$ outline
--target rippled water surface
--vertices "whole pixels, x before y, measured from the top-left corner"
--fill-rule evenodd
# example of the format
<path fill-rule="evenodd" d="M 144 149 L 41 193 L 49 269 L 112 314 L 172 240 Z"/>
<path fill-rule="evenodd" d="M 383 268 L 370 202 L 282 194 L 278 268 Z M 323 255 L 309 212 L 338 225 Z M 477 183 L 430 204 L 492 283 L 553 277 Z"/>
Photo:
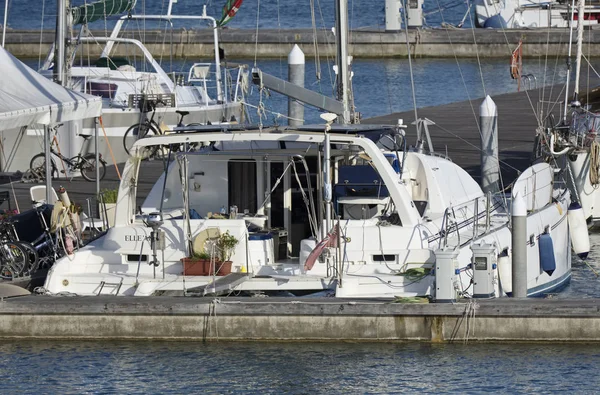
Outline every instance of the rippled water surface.
<path fill-rule="evenodd" d="M 39 342 L 21 341 L 0 346 L 0 369 L 3 378 L 0 382 L 1 393 L 29 392 L 74 394 L 89 393 L 157 393 L 332 394 L 384 394 L 406 392 L 417 393 L 541 393 L 596 392 L 600 382 L 597 373 L 600 362 L 600 345 L 493 344 L 449 344 L 443 345 L 411 343 L 368 344 L 304 343 L 207 343 L 137 342 Z"/>
<path fill-rule="evenodd" d="M 239 12 L 228 24 L 231 28 L 256 28 L 257 24 L 259 28 L 308 28 L 312 26 L 310 0 L 244 0 Z M 32 1 L 10 0 L 8 27 L 38 29 L 43 25 L 46 29 L 54 27 L 56 15 L 56 0 L 38 0 Z M 385 0 L 348 0 L 349 21 L 351 28 L 383 28 L 385 24 Z M 426 25 L 439 26 L 442 20 L 449 23 L 456 24 L 462 20 L 467 10 L 467 2 L 460 0 L 426 0 L 424 7 Z M 173 7 L 173 14 L 182 15 L 201 15 L 203 5 L 207 5 L 207 14 L 220 19 L 225 0 L 179 0 Z M 334 23 L 334 0 L 315 0 L 315 23 L 318 28 L 331 27 Z M 169 0 L 137 0 L 133 14 L 143 14 L 147 15 L 166 14 Z M 113 26 L 115 17 L 92 24 L 93 29 L 109 28 Z M 73 6 L 88 4 L 98 0 L 72 0 Z M 0 9 L 0 16 L 4 16 L 4 0 Z M 467 17 L 465 26 L 472 26 Z M 175 22 L 175 28 L 183 24 Z M 131 28 L 139 28 L 133 23 Z"/>

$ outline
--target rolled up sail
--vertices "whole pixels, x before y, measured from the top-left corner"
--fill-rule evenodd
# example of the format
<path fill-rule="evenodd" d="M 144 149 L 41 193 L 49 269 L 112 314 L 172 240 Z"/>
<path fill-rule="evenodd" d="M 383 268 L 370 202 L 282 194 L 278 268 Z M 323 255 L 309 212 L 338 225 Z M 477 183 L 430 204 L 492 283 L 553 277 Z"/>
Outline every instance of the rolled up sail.
<path fill-rule="evenodd" d="M 137 0 L 102 0 L 100 1 L 72 8 L 73 25 L 86 24 L 106 18 L 108 16 L 122 14 L 131 11 L 135 6 Z"/>

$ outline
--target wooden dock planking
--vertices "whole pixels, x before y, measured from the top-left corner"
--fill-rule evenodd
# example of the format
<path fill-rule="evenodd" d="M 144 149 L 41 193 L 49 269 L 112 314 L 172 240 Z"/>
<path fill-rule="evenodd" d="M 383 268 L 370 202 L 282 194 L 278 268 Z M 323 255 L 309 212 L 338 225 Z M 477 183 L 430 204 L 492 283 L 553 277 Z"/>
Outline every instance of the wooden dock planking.
<path fill-rule="evenodd" d="M 81 204 L 87 214 L 87 206 L 86 199 L 90 198 L 92 207 L 95 207 L 96 187 L 96 183 L 87 181 L 80 177 L 76 177 L 71 180 L 64 178 L 61 173 L 61 178 L 53 180 L 53 186 L 57 191 L 60 186 L 64 186 L 69 195 L 70 200 L 75 203 Z M 10 183 L 0 185 L 0 191 L 9 191 L 11 195 L 11 208 L 16 208 L 14 196 L 16 198 L 20 211 L 25 211 L 32 208 L 31 200 L 29 191 L 32 186 L 45 184 L 26 182 L 21 182 L 19 178 Z M 144 169 L 138 182 L 138 195 L 137 204 L 141 205 L 147 195 L 162 171 L 163 166 L 162 161 L 150 161 L 145 164 Z M 100 182 L 100 190 L 118 188 L 120 181 L 116 171 L 113 165 L 108 165 L 105 178 Z M 122 163 L 118 165 L 120 173 L 123 170 L 124 164 Z M 0 208 L 5 209 L 9 206 L 5 203 Z"/>
<path fill-rule="evenodd" d="M 514 180 L 518 174 L 517 170 L 522 171 L 530 164 L 538 121 L 533 109 L 544 103 L 545 112 L 551 109 L 556 119 L 560 119 L 560 103 L 553 106 L 548 102 L 562 101 L 564 93 L 562 86 L 556 86 L 499 95 L 492 97 L 498 109 L 498 136 L 500 165 L 505 186 Z M 439 106 L 418 109 L 418 117 L 430 119 L 437 124 L 429 127 L 435 151 L 448 154 L 451 159 L 471 174 L 478 181 L 480 177 L 480 135 L 478 127 L 479 119 L 479 108 L 484 98 L 470 100 Z M 406 111 L 367 119 L 362 123 L 396 124 L 398 119 L 403 119 L 404 124 L 410 125 L 406 132 L 409 144 L 414 145 L 416 141 L 416 129 L 411 123 L 415 121 L 414 111 Z M 546 99 L 541 101 L 542 93 Z"/>

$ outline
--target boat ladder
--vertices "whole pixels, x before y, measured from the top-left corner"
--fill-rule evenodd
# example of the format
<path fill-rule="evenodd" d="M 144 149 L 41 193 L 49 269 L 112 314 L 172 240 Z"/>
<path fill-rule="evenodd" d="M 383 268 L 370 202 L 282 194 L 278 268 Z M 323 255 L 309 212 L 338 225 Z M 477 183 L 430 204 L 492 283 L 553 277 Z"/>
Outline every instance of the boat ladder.
<path fill-rule="evenodd" d="M 121 287 L 123 283 L 123 279 L 121 277 L 121 281 L 118 283 L 110 283 L 105 281 L 101 281 L 100 286 L 100 287 L 97 294 L 98 296 L 101 295 L 103 288 L 108 285 L 108 286 L 112 286 L 116 288 L 115 296 L 116 295 L 118 295 Z"/>
<path fill-rule="evenodd" d="M 191 296 L 195 296 L 199 295 L 203 296 L 210 295 L 218 295 L 231 292 L 240 284 L 250 279 L 251 275 L 247 273 L 230 273 L 230 274 L 217 278 L 205 285 L 186 290 L 186 295 Z"/>

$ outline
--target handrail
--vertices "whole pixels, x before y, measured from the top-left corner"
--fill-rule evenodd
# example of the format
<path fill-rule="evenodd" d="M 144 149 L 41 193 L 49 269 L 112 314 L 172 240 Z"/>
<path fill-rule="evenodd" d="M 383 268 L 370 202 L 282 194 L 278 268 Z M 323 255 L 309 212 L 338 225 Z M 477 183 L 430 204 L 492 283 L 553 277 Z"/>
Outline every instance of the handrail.
<path fill-rule="evenodd" d="M 458 245 L 461 245 L 460 238 L 460 229 L 472 222 L 473 226 L 472 240 L 473 240 L 480 236 L 489 232 L 492 211 L 497 208 L 497 205 L 491 206 L 491 195 L 489 192 L 488 194 L 481 196 L 469 201 L 459 204 L 461 205 L 447 207 L 444 213 L 442 221 L 441 230 L 439 234 L 443 239 L 443 245 L 440 245 L 440 249 L 448 246 L 448 235 L 456 231 L 458 241 Z M 460 223 L 457 222 L 456 211 L 463 208 L 468 208 L 469 206 L 473 206 L 473 214 Z M 483 216 L 485 219 L 485 231 L 482 233 L 479 232 L 479 221 Z M 481 203 L 485 204 L 485 210 L 483 213 L 479 208 L 479 199 L 486 199 Z M 429 241 L 435 240 L 435 238 L 430 238 Z"/>
<path fill-rule="evenodd" d="M 173 93 L 174 91 L 174 84 L 168 76 L 166 72 L 159 65 L 151 54 L 144 45 L 140 41 L 135 39 L 121 38 L 114 38 L 112 37 L 108 38 L 104 37 L 100 38 L 88 37 L 82 37 L 81 40 L 83 42 L 89 42 L 93 43 L 100 42 L 119 42 L 132 44 L 136 46 L 142 50 L 144 56 L 147 60 L 152 66 L 156 72 L 167 86 L 170 92 Z"/>

